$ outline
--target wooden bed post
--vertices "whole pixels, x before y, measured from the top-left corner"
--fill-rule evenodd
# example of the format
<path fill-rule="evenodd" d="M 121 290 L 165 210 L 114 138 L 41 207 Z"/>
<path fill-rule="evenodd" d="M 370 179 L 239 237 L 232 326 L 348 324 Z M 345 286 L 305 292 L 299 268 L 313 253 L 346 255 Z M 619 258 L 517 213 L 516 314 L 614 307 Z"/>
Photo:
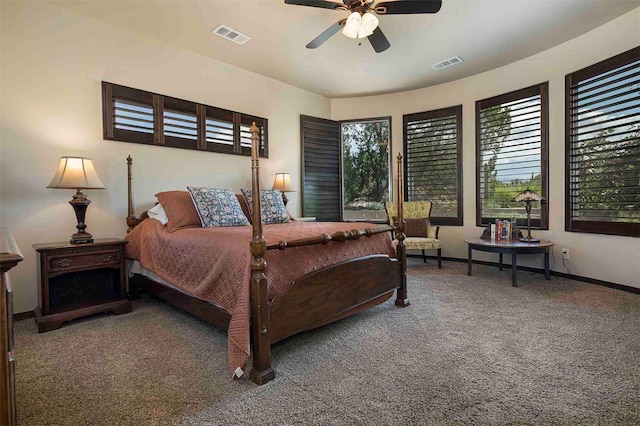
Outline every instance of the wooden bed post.
<path fill-rule="evenodd" d="M 397 291 L 397 297 L 395 303 L 395 305 L 403 307 L 409 306 L 410 302 L 408 298 L 407 289 L 406 258 L 406 248 L 404 242 L 406 237 L 404 233 L 405 227 L 405 223 L 403 213 L 403 194 L 402 155 L 399 153 L 397 157 L 397 187 L 398 209 L 395 234 L 398 241 L 397 250 L 397 258 L 401 266 L 401 284 Z"/>
<path fill-rule="evenodd" d="M 138 223 L 137 219 L 134 212 L 132 190 L 132 157 L 129 155 L 127 158 L 128 180 L 128 212 L 126 220 L 128 226 L 127 233 L 133 230 Z"/>
<path fill-rule="evenodd" d="M 250 375 L 250 379 L 257 384 L 261 385 L 270 381 L 275 378 L 275 373 L 271 366 L 269 310 L 267 303 L 267 282 L 264 272 L 267 263 L 263 258 L 266 252 L 266 242 L 262 233 L 259 172 L 259 129 L 254 122 L 250 129 L 252 144 L 252 179 L 253 213 L 252 223 L 253 231 L 250 247 L 253 258 L 251 265 L 251 337 L 253 353 L 253 365 Z"/>

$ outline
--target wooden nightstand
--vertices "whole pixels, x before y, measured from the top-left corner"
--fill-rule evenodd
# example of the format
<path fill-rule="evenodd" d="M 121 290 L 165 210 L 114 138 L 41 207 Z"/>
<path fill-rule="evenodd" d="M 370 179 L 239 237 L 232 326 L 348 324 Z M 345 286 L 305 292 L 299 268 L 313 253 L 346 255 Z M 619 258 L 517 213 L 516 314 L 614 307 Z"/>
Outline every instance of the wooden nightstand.
<path fill-rule="evenodd" d="M 126 274 L 124 248 L 127 241 L 119 239 L 97 239 L 92 243 L 84 244 L 56 243 L 34 244 L 33 248 L 39 253 L 39 282 L 38 293 L 39 305 L 35 312 L 35 320 L 40 333 L 60 328 L 64 322 L 96 313 L 111 312 L 118 314 L 131 312 L 131 302 L 126 299 Z"/>

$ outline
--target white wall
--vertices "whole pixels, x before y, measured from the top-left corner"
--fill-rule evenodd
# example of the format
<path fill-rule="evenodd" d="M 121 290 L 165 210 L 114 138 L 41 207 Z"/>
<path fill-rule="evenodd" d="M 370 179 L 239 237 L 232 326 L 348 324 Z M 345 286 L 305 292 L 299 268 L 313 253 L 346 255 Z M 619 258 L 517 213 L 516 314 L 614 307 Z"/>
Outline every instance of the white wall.
<path fill-rule="evenodd" d="M 250 157 L 201 152 L 102 140 L 101 80 L 259 116 L 269 118 L 269 159 L 261 161 L 263 186 L 271 186 L 276 171 L 289 171 L 294 182 L 299 182 L 300 162 L 299 139 L 299 114 L 329 118 L 330 99 L 289 85 L 77 15 L 43 2 L 2 2 L 0 45 L 1 74 L 0 79 L 0 224 L 12 231 L 25 257 L 24 261 L 12 271 L 15 312 L 29 311 L 37 306 L 37 263 L 33 243 L 67 240 L 75 230 L 75 216 L 69 204 L 73 191 L 46 189 L 62 155 L 75 155 L 92 157 L 98 173 L 107 190 L 85 191 L 92 202 L 87 213 L 88 230 L 95 238 L 122 237 L 126 230 L 126 156 L 130 153 L 134 160 L 134 188 L 137 213 L 153 205 L 155 192 L 172 189 L 184 189 L 188 184 L 232 187 L 236 190 L 250 185 Z M 294 214 L 299 213 L 298 193 L 291 193 L 289 206 Z"/>
<path fill-rule="evenodd" d="M 463 240 L 468 237 L 478 237 L 482 231 L 475 223 L 475 101 L 544 82 L 549 80 L 549 179 L 550 185 L 549 204 L 550 224 L 548 231 L 535 231 L 534 236 L 552 240 L 557 244 L 554 249 L 555 261 L 554 270 L 640 288 L 640 239 L 636 238 L 564 232 L 564 76 L 569 73 L 640 45 L 640 8 L 584 35 L 524 60 L 487 72 L 449 83 L 422 89 L 387 95 L 331 100 L 332 119 L 339 120 L 392 115 L 392 148 L 394 154 L 402 150 L 402 115 L 463 104 L 463 151 L 464 227 L 442 227 L 440 233 L 443 244 L 443 256 L 467 259 L 467 248 Z M 542 256 L 519 256 L 519 263 L 542 267 Z M 571 258 L 563 267 L 560 248 L 570 248 Z M 474 258 L 496 261 L 497 255 L 474 252 Z"/>

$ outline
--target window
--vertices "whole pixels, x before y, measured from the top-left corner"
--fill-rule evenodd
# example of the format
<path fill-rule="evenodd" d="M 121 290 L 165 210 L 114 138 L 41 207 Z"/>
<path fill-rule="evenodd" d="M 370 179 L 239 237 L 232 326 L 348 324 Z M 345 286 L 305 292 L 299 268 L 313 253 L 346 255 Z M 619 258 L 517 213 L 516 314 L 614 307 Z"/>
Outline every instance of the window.
<path fill-rule="evenodd" d="M 442 225 L 463 225 L 462 190 L 462 105 L 442 109 L 412 114 L 404 115 L 405 189 L 405 200 L 410 201 L 430 200 L 432 204 L 431 223 Z"/>
<path fill-rule="evenodd" d="M 386 221 L 387 217 L 384 202 L 389 201 L 390 187 L 390 172 L 390 118 L 383 118 L 341 122 L 343 187 L 342 212 L 343 220 Z"/>
<path fill-rule="evenodd" d="M 251 156 L 251 142 L 249 128 L 254 121 L 260 130 L 260 157 L 268 157 L 267 119 L 231 111 L 105 82 L 102 82 L 103 96 L 103 116 L 104 138 L 110 140 L 159 145 L 181 148 Z"/>
<path fill-rule="evenodd" d="M 566 76 L 565 86 L 566 94 L 566 152 L 565 156 L 566 164 L 565 190 L 566 206 L 565 229 L 569 231 L 632 236 L 640 237 L 640 47 L 626 52 Z"/>
<path fill-rule="evenodd" d="M 547 199 L 548 195 L 548 156 L 548 82 L 476 102 L 476 186 L 476 222 L 478 226 L 484 226 L 498 219 L 516 219 L 519 226 L 526 226 L 526 213 L 523 205 L 513 200 L 519 193 L 528 188 Z M 541 229 L 548 229 L 548 205 L 545 201 L 532 205 L 531 216 L 531 226 Z"/>

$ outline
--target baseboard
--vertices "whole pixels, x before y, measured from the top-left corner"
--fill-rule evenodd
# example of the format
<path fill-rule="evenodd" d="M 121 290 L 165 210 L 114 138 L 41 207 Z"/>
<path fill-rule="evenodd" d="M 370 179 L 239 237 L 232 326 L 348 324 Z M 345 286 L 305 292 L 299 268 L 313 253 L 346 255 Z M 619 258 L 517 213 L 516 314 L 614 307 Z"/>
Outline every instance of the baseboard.
<path fill-rule="evenodd" d="M 567 273 L 559 272 L 551 270 L 550 273 L 551 275 L 574 280 L 588 283 L 611 288 L 636 294 L 640 294 L 640 288 L 620 284 L 601 280 L 588 277 L 584 277 Z M 533 272 L 544 274 L 544 269 L 525 266 L 518 266 L 518 270 Z M 499 267 L 499 264 L 495 262 L 473 260 L 472 263 L 474 264 Z M 457 262 L 467 263 L 468 259 L 448 257 L 443 256 L 441 260 Z M 422 255 L 412 254 L 407 254 L 407 257 L 422 259 Z M 437 260 L 437 256 L 427 255 L 426 258 L 433 260 Z M 504 266 L 510 268 L 510 264 L 504 264 Z"/>
<path fill-rule="evenodd" d="M 20 313 L 14 314 L 13 317 L 13 321 L 15 322 L 35 317 L 34 311 L 32 310 L 33 311 L 28 311 Z"/>

